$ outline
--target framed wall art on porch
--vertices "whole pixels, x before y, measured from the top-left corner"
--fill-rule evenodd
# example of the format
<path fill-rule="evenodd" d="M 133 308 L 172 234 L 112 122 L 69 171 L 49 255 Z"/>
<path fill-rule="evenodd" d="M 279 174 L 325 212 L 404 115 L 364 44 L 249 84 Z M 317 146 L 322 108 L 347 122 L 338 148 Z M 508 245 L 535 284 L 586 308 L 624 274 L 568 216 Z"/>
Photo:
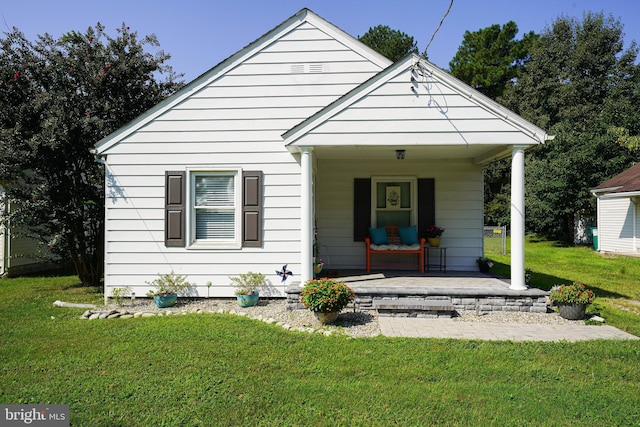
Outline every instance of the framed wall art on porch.
<path fill-rule="evenodd" d="M 386 186 L 386 209 L 401 209 L 401 186 Z"/>

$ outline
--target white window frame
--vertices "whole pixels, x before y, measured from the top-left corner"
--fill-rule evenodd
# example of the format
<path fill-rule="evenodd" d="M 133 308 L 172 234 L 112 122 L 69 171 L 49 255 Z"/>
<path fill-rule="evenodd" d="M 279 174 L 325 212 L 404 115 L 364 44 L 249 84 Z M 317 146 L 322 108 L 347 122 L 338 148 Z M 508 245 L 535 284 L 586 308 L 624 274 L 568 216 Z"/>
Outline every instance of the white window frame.
<path fill-rule="evenodd" d="M 381 208 L 377 208 L 377 187 L 378 183 L 405 182 L 410 182 L 411 204 L 410 208 L 405 208 L 402 210 L 410 210 L 410 221 L 411 225 L 416 225 L 418 220 L 418 202 L 417 177 L 413 176 L 373 176 L 371 179 L 371 220 L 372 222 L 371 227 L 377 226 L 378 221 L 377 218 L 377 211 Z"/>
<path fill-rule="evenodd" d="M 240 249 L 242 246 L 241 238 L 242 234 L 242 170 L 241 168 L 197 168 L 191 169 L 187 168 L 189 188 L 188 213 L 189 214 L 187 235 L 189 239 L 189 249 Z M 230 239 L 196 239 L 196 201 L 195 193 L 196 189 L 196 176 L 209 176 L 222 175 L 227 176 L 234 175 L 234 205 L 231 209 L 234 213 L 234 236 Z"/>

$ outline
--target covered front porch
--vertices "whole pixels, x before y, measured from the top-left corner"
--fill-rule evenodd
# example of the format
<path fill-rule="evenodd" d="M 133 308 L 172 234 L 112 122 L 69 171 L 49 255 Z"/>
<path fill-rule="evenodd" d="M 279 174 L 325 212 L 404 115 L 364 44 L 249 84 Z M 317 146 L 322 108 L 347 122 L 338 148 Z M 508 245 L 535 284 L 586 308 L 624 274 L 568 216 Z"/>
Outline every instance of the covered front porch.
<path fill-rule="evenodd" d="M 409 55 L 284 134 L 285 147 L 299 158 L 301 169 L 300 284 L 313 277 L 313 257 L 328 259 L 329 268 L 344 270 L 362 268 L 365 263 L 365 239 L 368 229 L 387 226 L 417 227 L 418 237 L 424 237 L 426 227 L 434 225 L 446 228 L 443 243 L 448 249 L 449 270 L 463 273 L 475 270 L 476 259 L 483 255 L 483 188 L 482 167 L 497 159 L 511 157 L 511 282 L 505 286 L 513 291 L 527 291 L 524 278 L 524 151 L 550 138 L 544 131 L 467 86 L 422 58 Z M 386 203 L 388 193 L 401 195 L 399 204 Z M 403 281 L 401 287 L 411 288 L 410 283 Z M 448 282 L 445 289 L 459 286 Z"/>
<path fill-rule="evenodd" d="M 381 314 L 423 317 L 450 317 L 456 313 L 438 313 L 446 311 L 471 311 L 482 313 L 497 311 L 513 311 L 546 313 L 548 309 L 547 297 L 550 292 L 535 288 L 512 289 L 510 280 L 478 272 L 440 272 L 424 273 L 405 271 L 382 271 L 367 273 L 361 270 L 328 271 L 329 276 L 345 283 L 353 289 L 356 295 L 353 310 L 376 310 Z M 287 308 L 291 310 L 304 309 L 299 299 L 301 289 L 299 285 L 293 284 L 287 288 Z M 447 306 L 451 306 L 453 310 L 443 310 Z"/>

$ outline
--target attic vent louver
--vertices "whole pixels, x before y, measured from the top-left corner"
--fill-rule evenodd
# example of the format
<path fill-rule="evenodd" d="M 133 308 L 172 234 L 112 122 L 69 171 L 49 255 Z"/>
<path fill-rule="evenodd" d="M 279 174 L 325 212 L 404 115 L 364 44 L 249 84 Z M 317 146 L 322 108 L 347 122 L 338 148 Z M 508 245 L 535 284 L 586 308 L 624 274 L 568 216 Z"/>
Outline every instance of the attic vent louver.
<path fill-rule="evenodd" d="M 308 64 L 308 72 L 311 73 L 319 73 L 323 72 L 323 64 L 321 63 L 311 63 L 313 64 Z"/>
<path fill-rule="evenodd" d="M 322 73 L 324 69 L 323 63 L 310 63 L 306 64 L 291 64 L 291 74 L 317 73 Z"/>

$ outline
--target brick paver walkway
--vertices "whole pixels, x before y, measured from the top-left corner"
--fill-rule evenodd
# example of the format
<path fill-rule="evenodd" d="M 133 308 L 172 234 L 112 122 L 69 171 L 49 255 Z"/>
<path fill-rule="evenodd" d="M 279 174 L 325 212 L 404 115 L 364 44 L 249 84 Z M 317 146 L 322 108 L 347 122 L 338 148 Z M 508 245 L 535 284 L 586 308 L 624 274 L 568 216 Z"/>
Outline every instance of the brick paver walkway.
<path fill-rule="evenodd" d="M 556 325 L 513 323 L 467 322 L 455 321 L 450 319 L 434 318 L 379 317 L 378 321 L 382 335 L 389 336 L 410 337 L 447 338 L 493 340 L 528 341 L 573 341 L 599 339 L 627 339 L 636 340 L 640 338 L 608 325 L 586 325 L 582 324 L 570 325 Z"/>

